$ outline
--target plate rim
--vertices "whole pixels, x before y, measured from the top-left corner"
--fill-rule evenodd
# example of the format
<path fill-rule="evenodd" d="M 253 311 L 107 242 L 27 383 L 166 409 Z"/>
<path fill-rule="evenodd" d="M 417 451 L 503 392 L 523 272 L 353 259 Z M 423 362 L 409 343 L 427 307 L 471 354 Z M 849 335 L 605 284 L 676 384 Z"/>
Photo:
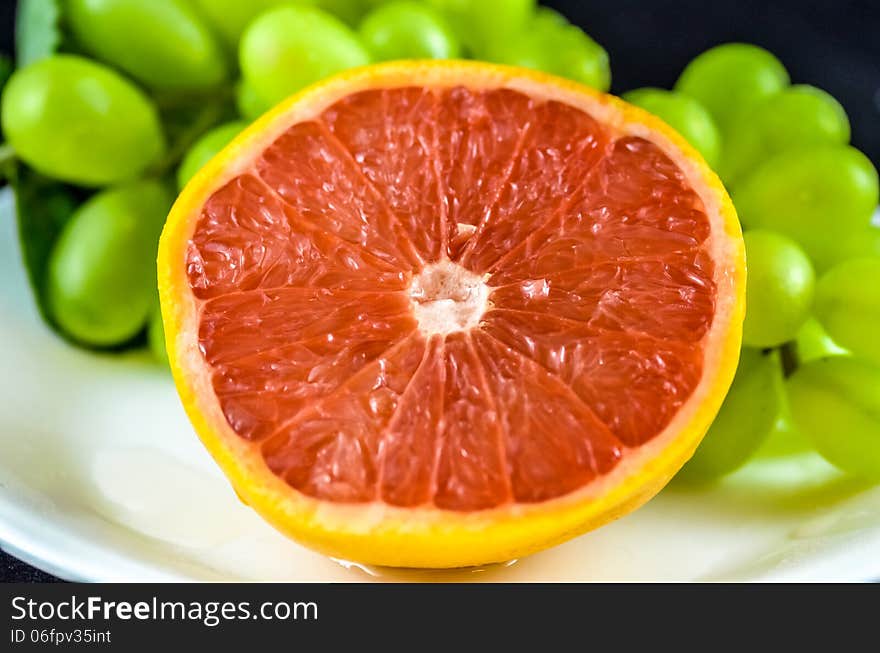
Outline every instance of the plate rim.
<path fill-rule="evenodd" d="M 27 514 L 26 501 L 15 502 L 8 486 L 3 486 L 0 499 L 0 549 L 27 564 L 66 581 L 92 583 L 154 582 L 165 583 L 190 582 L 212 582 L 206 578 L 196 578 L 132 556 L 123 548 L 91 540 L 78 530 L 36 514 Z M 681 580 L 676 582 L 761 582 L 766 583 L 803 582 L 843 582 L 847 583 L 880 582 L 880 556 L 874 555 L 880 547 L 880 529 L 872 529 L 862 540 L 821 553 L 819 559 L 810 563 L 778 568 L 751 578 Z M 223 578 L 224 582 L 261 582 L 254 578 Z M 351 581 L 381 582 L 381 579 L 365 579 L 358 577 Z M 281 582 L 327 583 L 339 581 L 314 581 L 283 581 Z M 101 570 L 113 570 L 105 574 Z"/>

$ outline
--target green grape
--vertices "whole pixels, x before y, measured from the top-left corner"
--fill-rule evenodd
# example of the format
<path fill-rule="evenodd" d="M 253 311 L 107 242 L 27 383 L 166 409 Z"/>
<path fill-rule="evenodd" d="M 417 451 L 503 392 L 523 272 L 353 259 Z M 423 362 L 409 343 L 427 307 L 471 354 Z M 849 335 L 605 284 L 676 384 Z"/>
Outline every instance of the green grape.
<path fill-rule="evenodd" d="M 150 100 L 139 89 L 112 70 L 83 58 L 67 55 L 55 55 L 41 60 L 15 72 L 2 93 L 2 131 L 20 158 L 41 173 L 71 183 L 87 186 L 107 185 L 136 177 L 164 154 L 165 142 L 157 112 Z"/>
<path fill-rule="evenodd" d="M 773 429 L 781 409 L 783 392 L 782 374 L 778 351 L 767 353 L 751 348 L 743 348 L 734 381 L 719 412 L 693 457 L 681 470 L 680 475 L 685 480 L 709 480 L 729 473 L 740 467 L 764 441 Z"/>
<path fill-rule="evenodd" d="M 487 56 L 490 61 L 540 70 L 571 79 L 602 91 L 607 91 L 611 85 L 610 68 L 607 52 L 580 29 L 571 25 L 559 25 L 545 19 L 538 24 L 529 26 L 515 38 L 493 46 Z"/>
<path fill-rule="evenodd" d="M 264 102 L 254 89 L 248 84 L 242 80 L 236 85 L 235 92 L 236 105 L 239 115 L 249 121 L 253 121 L 262 115 L 272 107 L 269 104 Z"/>
<path fill-rule="evenodd" d="M 824 146 L 806 150 L 785 152 L 764 163 L 739 183 L 733 191 L 733 200 L 740 218 L 746 227 L 770 229 L 791 237 L 803 247 L 819 271 L 826 270 L 835 256 L 833 241 L 847 237 L 850 233 L 867 228 L 878 202 L 878 174 L 869 160 L 856 149 L 846 146 Z"/>
<path fill-rule="evenodd" d="M 87 52 L 108 63 L 118 67 L 149 86 L 161 89 L 201 89 L 218 85 L 226 79 L 227 71 L 226 59 L 213 35 L 194 10 L 183 0 L 68 0 L 66 17 L 77 41 Z"/>
<path fill-rule="evenodd" d="M 681 134 L 693 147 L 699 151 L 710 166 L 715 167 L 718 162 L 721 150 L 721 136 L 709 112 L 697 101 L 690 97 L 674 92 L 656 88 L 641 88 L 629 92 L 623 95 L 623 99 L 642 108 L 659 117 Z"/>
<path fill-rule="evenodd" d="M 772 156 L 790 150 L 820 145 L 846 145 L 850 140 L 850 125 L 843 107 L 829 94 L 812 86 L 796 85 L 764 100 L 743 115 L 731 128 L 725 139 L 724 155 L 720 168 L 726 184 L 733 185 L 740 178 Z"/>
<path fill-rule="evenodd" d="M 477 58 L 488 58 L 496 46 L 501 46 L 520 37 L 535 13 L 537 0 L 427 0 L 427 4 L 437 9 L 446 16 L 465 48 Z"/>
<path fill-rule="evenodd" d="M 311 3 L 339 18 L 349 25 L 356 26 L 364 16 L 368 8 L 368 4 L 367 0 L 310 0 Z M 419 4 L 423 1 L 419 0 Z"/>
<path fill-rule="evenodd" d="M 550 36 L 544 45 L 552 49 L 555 42 L 557 48 L 554 59 L 549 68 L 549 72 L 563 76 L 606 93 L 610 89 L 611 77 L 608 53 L 599 44 L 577 27 L 573 26 L 562 27 L 553 41 Z"/>
<path fill-rule="evenodd" d="M 305 5 L 315 6 L 337 16 L 350 25 L 356 25 L 361 19 L 369 4 L 368 0 L 187 0 L 222 39 L 229 48 L 235 49 L 248 25 L 259 15 L 268 10 L 287 5 Z"/>
<path fill-rule="evenodd" d="M 164 187 L 157 182 L 139 181 L 116 187 L 97 194 L 78 209 L 65 226 L 50 256 L 47 272 L 47 299 L 51 315 L 60 328 L 75 340 L 91 346 L 111 346 L 123 343 L 135 336 L 145 325 L 156 291 L 155 259 L 159 236 L 172 199 Z"/>
<path fill-rule="evenodd" d="M 810 317 L 803 325 L 796 336 L 794 342 L 795 354 L 798 364 L 802 364 L 833 355 L 848 355 L 849 351 L 839 346 L 831 337 L 815 317 Z"/>
<path fill-rule="evenodd" d="M 743 327 L 743 344 L 754 347 L 774 347 L 793 339 L 808 317 L 812 306 L 815 283 L 815 275 L 809 259 L 797 244 L 784 236 L 768 231 L 755 230 L 744 233 L 748 271 L 746 289 L 746 315 Z"/>
<path fill-rule="evenodd" d="M 346 69 L 369 63 L 370 57 L 353 31 L 336 18 L 320 10 L 309 7 L 286 6 L 263 13 L 247 28 L 240 45 L 240 64 L 246 83 L 270 105 L 274 105 L 293 93 L 312 83 Z"/>
<path fill-rule="evenodd" d="M 834 267 L 820 278 L 816 290 L 815 314 L 820 322 L 834 340 L 857 356 L 880 364 L 880 257 L 849 260 Z"/>
<path fill-rule="evenodd" d="M 207 163 L 249 125 L 244 122 L 231 122 L 216 127 L 200 138 L 191 148 L 184 157 L 177 174 L 178 187 L 182 189 L 201 169 Z"/>
<path fill-rule="evenodd" d="M 845 261 L 856 258 L 873 257 L 880 257 L 880 228 L 870 225 L 863 228 L 846 233 L 825 242 L 823 251 L 825 268 L 830 268 Z"/>
<path fill-rule="evenodd" d="M 461 57 L 461 49 L 457 38 L 442 15 L 432 8 L 413 1 L 404 0 L 383 5 L 373 11 L 365 18 L 360 27 L 360 36 L 376 61 L 383 61 L 399 59 L 447 59 Z"/>
<path fill-rule="evenodd" d="M 789 76 L 783 65 L 769 52 L 754 45 L 739 43 L 729 43 L 715 47 L 700 54 L 687 65 L 675 85 L 675 90 L 698 100 L 711 113 L 724 136 L 740 115 L 762 100 L 780 91 L 789 84 Z"/>
<path fill-rule="evenodd" d="M 767 438 L 754 453 L 754 458 L 770 459 L 787 457 L 802 454 L 812 450 L 812 445 L 795 425 L 787 397 L 787 393 L 782 391 L 782 404 L 780 412 Z"/>
<path fill-rule="evenodd" d="M 235 48 L 249 23 L 261 13 L 284 4 L 290 4 L 296 0 L 189 0 L 194 7 L 220 36 L 229 47 Z"/>
<path fill-rule="evenodd" d="M 872 363 L 845 356 L 835 356 L 814 361 L 801 366 L 787 381 L 787 388 L 792 411 L 797 427 L 813 444 L 819 453 L 834 465 L 855 475 L 880 480 L 880 367 Z"/>
<path fill-rule="evenodd" d="M 534 14 L 532 25 L 540 29 L 549 26 L 555 26 L 562 27 L 570 24 L 567 18 L 559 12 L 551 8 L 543 6 L 538 6 Z"/>
<path fill-rule="evenodd" d="M 166 348 L 164 326 L 160 308 L 157 300 L 151 308 L 147 329 L 148 344 L 151 352 L 157 361 L 166 365 L 169 361 Z"/>

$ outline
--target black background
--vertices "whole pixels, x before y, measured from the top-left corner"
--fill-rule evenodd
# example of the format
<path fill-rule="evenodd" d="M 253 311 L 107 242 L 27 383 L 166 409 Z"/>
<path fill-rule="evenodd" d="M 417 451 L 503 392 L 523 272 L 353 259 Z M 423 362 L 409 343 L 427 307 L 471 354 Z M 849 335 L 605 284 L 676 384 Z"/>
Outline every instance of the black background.
<path fill-rule="evenodd" d="M 728 41 L 745 41 L 760 45 L 775 53 L 787 67 L 794 83 L 809 83 L 827 90 L 842 102 L 851 119 L 854 145 L 865 152 L 877 165 L 880 161 L 880 0 L 782 0 L 774 2 L 746 0 L 556 0 L 543 3 L 560 10 L 584 29 L 609 51 L 612 63 L 613 91 L 618 93 L 644 85 L 670 87 L 689 60 L 712 45 Z M 0 581 L 38 581 L 52 578 L 0 553 Z M 14 1 L 0 0 L 0 49 L 8 54 L 12 52 Z"/>
<path fill-rule="evenodd" d="M 644 85 L 670 87 L 688 62 L 701 52 L 716 44 L 731 41 L 742 41 L 757 44 L 773 52 L 788 69 L 794 83 L 808 83 L 828 91 L 841 102 L 849 114 L 853 130 L 853 144 L 866 153 L 876 165 L 880 164 L 880 0 L 603 0 L 557 0 L 543 3 L 560 9 L 574 22 L 581 26 L 609 51 L 615 94 Z"/>

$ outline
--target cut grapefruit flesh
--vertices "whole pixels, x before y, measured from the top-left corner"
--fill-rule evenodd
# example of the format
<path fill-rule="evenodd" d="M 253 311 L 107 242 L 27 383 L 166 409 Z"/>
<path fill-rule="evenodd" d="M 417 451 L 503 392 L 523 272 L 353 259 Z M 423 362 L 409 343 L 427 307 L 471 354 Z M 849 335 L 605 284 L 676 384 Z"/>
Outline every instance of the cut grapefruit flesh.
<path fill-rule="evenodd" d="M 171 212 L 160 246 L 160 290 L 171 363 L 182 399 L 201 438 L 231 479 L 240 496 L 283 532 L 327 554 L 360 562 L 401 566 L 451 567 L 507 560 L 540 549 L 611 520 L 651 498 L 691 455 L 721 403 L 736 368 L 743 311 L 744 256 L 738 222 L 723 188 L 698 155 L 662 122 L 614 98 L 541 74 L 483 64 L 409 62 L 360 69 L 318 85 L 284 103 L 245 132 L 190 183 Z"/>

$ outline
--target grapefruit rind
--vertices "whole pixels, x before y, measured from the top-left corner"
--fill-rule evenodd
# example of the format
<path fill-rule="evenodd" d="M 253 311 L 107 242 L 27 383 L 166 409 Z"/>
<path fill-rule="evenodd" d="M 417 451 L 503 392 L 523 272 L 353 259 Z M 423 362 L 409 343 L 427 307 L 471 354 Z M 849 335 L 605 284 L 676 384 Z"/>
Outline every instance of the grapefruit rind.
<path fill-rule="evenodd" d="M 619 99 L 563 79 L 529 70 L 465 61 L 392 62 L 351 70 L 301 91 L 255 122 L 200 171 L 184 190 L 171 211 L 160 242 L 158 262 L 160 298 L 170 364 L 182 403 L 199 437 L 230 480 L 238 496 L 283 533 L 309 547 L 333 557 L 369 564 L 402 567 L 453 568 L 517 559 L 603 525 L 639 507 L 655 495 L 691 456 L 717 413 L 733 378 L 738 360 L 745 303 L 745 257 L 739 221 L 723 185 L 700 156 L 683 138 L 659 119 Z M 352 504 L 326 502 L 301 493 L 271 472 L 258 449 L 235 434 L 229 426 L 213 390 L 209 369 L 198 347 L 199 309 L 184 270 L 187 246 L 204 202 L 217 190 L 250 167 L 257 156 L 293 124 L 314 117 L 341 98 L 362 90 L 416 85 L 430 87 L 509 88 L 537 98 L 561 101 L 583 110 L 618 135 L 634 135 L 651 141 L 675 162 L 703 202 L 712 228 L 707 245 L 715 263 L 716 305 L 712 326 L 705 337 L 703 374 L 695 390 L 664 430 L 648 443 L 629 452 L 612 471 L 568 495 L 533 504 L 510 504 L 469 513 L 429 507 L 401 508 L 382 503 Z"/>

